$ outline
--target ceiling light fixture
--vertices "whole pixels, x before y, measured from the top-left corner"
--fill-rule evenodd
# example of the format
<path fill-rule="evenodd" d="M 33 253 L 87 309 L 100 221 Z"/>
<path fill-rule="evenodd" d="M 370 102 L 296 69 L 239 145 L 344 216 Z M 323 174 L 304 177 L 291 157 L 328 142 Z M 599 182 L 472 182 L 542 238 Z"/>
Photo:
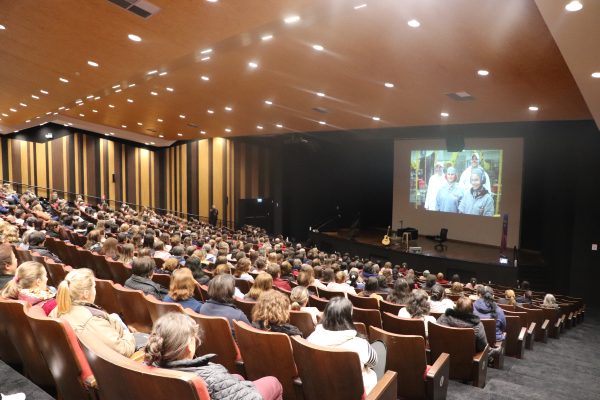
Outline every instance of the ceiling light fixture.
<path fill-rule="evenodd" d="M 326 125 L 326 122 L 324 121 L 319 121 L 318 123 L 321 125 Z"/>
<path fill-rule="evenodd" d="M 258 67 L 258 64 L 255 62 L 252 61 L 248 63 L 248 65 L 250 68 L 254 68 L 253 69 Z"/>
<path fill-rule="evenodd" d="M 394 88 L 395 85 L 393 83 L 389 82 L 385 82 L 384 85 L 385 87 L 390 88 Z"/>
<path fill-rule="evenodd" d="M 316 95 L 319 97 L 325 97 L 325 93 L 321 92 L 317 92 Z"/>
<path fill-rule="evenodd" d="M 485 70 L 481 69 L 483 70 L 478 70 L 477 73 L 478 75 L 483 76 L 487 76 L 489 75 L 489 71 L 487 70 Z"/>
<path fill-rule="evenodd" d="M 269 34 L 267 35 L 265 35 L 261 37 L 261 40 L 264 41 L 268 41 L 272 39 L 273 39 L 273 35 Z"/>
<path fill-rule="evenodd" d="M 151 91 L 150 94 L 154 96 L 157 96 L 159 94 L 157 92 Z"/>
<path fill-rule="evenodd" d="M 120 84 L 115 84 L 117 85 L 113 85 L 112 88 L 113 89 L 115 89 L 120 88 Z"/>
<path fill-rule="evenodd" d="M 109 132 L 110 135 L 113 136 L 116 134 L 113 132 Z"/>
<path fill-rule="evenodd" d="M 136 87 L 135 86 L 137 85 L 134 83 L 130 84 L 129 83 L 128 88 Z"/>
<path fill-rule="evenodd" d="M 97 62 L 90 60 L 86 62 L 88 63 L 87 64 L 90 66 L 95 67 L 99 67 L 99 64 Z"/>
<path fill-rule="evenodd" d="M 84 117 L 86 116 L 82 113 L 80 113 L 79 115 L 80 117 Z"/>
<path fill-rule="evenodd" d="M 357 5 L 353 7 L 355 11 L 356 10 L 362 9 L 368 6 L 367 5 L 366 3 L 362 3 L 364 4 Z"/>
<path fill-rule="evenodd" d="M 182 133 L 177 133 L 177 136 L 181 136 L 179 137 L 183 136 Z"/>
<path fill-rule="evenodd" d="M 232 130 L 229 128 L 225 128 L 225 132 L 230 133 L 231 133 Z"/>
<path fill-rule="evenodd" d="M 200 133 L 200 134 L 205 135 L 206 133 L 206 131 L 205 130 L 201 130 Z"/>
<path fill-rule="evenodd" d="M 378 116 L 374 116 L 373 115 L 372 120 L 376 121 L 380 121 L 380 117 Z"/>
<path fill-rule="evenodd" d="M 115 108 L 115 106 L 111 104 L 109 104 L 108 107 L 111 108 Z"/>
<path fill-rule="evenodd" d="M 148 72 L 147 71 L 147 75 L 153 75 L 159 72 L 157 71 L 159 70 L 152 70 Z"/>
<path fill-rule="evenodd" d="M 63 106 L 62 106 L 58 108 L 58 110 L 62 110 L 66 108 Z"/>
<path fill-rule="evenodd" d="M 7 117 L 9 117 L 9 114 L 3 113 L 2 112 L 2 116 Z"/>
<path fill-rule="evenodd" d="M 133 99 L 129 99 L 128 97 L 127 101 L 128 103 L 132 103 L 135 101 Z"/>
<path fill-rule="evenodd" d="M 122 128 L 127 128 L 127 125 L 121 125 Z"/>
<path fill-rule="evenodd" d="M 180 113 L 179 118 L 184 119 L 186 118 L 186 116 L 182 114 L 181 115 Z"/>
<path fill-rule="evenodd" d="M 164 76 L 168 74 L 166 73 L 168 72 L 164 71 L 160 73 L 159 72 L 159 76 Z"/>
<path fill-rule="evenodd" d="M 268 105 L 272 105 L 273 103 L 273 102 L 269 100 L 265 100 L 265 104 Z"/>
<path fill-rule="evenodd" d="M 20 106 L 25 107 L 27 107 L 27 104 L 21 102 L 20 104 L 19 102 Z"/>
<path fill-rule="evenodd" d="M 591 74 L 591 77 L 594 78 L 600 78 L 600 72 L 595 72 Z"/>
<path fill-rule="evenodd" d="M 569 11 L 570 12 L 575 12 L 580 10 L 583 8 L 583 4 L 579 1 L 572 1 L 565 5 L 565 10 Z"/>
<path fill-rule="evenodd" d="M 63 83 L 69 83 L 69 80 L 65 78 L 61 77 L 59 77 L 59 80 Z"/>
<path fill-rule="evenodd" d="M 95 113 L 99 112 L 95 109 L 92 109 L 93 114 L 94 113 Z"/>
<path fill-rule="evenodd" d="M 155 142 L 150 142 L 150 145 L 155 145 Z"/>
<path fill-rule="evenodd" d="M 32 98 L 37 100 L 38 99 L 40 98 L 36 95 L 31 94 L 33 95 L 31 95 Z"/>
<path fill-rule="evenodd" d="M 0 24 L 0 30 L 5 30 L 6 28 L 4 25 Z"/>
<path fill-rule="evenodd" d="M 160 134 L 157 136 L 160 138 L 164 138 L 164 135 Z"/>
<path fill-rule="evenodd" d="M 163 122 L 163 119 L 159 118 L 157 118 L 157 122 Z"/>
<path fill-rule="evenodd" d="M 283 128 L 283 125 L 278 123 L 277 125 L 276 123 L 276 127 L 279 128 Z"/>
<path fill-rule="evenodd" d="M 208 48 L 203 50 L 199 53 L 202 54 L 208 54 L 212 52 L 213 50 L 210 48 Z"/>
<path fill-rule="evenodd" d="M 207 112 L 209 114 L 214 114 L 214 111 L 212 109 L 208 109 Z"/>
<path fill-rule="evenodd" d="M 538 111 L 539 109 L 539 107 L 534 105 L 530 106 L 527 108 L 531 111 Z"/>
<path fill-rule="evenodd" d="M 311 47 L 315 50 L 318 51 L 323 51 L 324 49 L 323 45 L 315 44 Z"/>
<path fill-rule="evenodd" d="M 224 110 L 230 112 L 232 111 L 232 107 L 228 106 L 227 106 L 223 108 L 226 109 Z"/>
<path fill-rule="evenodd" d="M 442 117 L 448 117 L 449 115 L 449 113 L 445 112 L 441 112 L 440 115 Z"/>
<path fill-rule="evenodd" d="M 207 76 L 203 76 L 205 75 L 201 76 L 201 79 L 204 81 L 208 81 L 211 79 Z"/>
<path fill-rule="evenodd" d="M 16 114 L 17 110 L 13 108 L 12 108 L 8 109 L 12 112 L 15 112 Z"/>
<path fill-rule="evenodd" d="M 48 91 L 41 89 L 40 92 L 41 93 L 45 95 L 48 95 L 49 93 Z"/>
<path fill-rule="evenodd" d="M 85 98 L 89 99 L 93 99 L 94 97 L 94 95 L 89 95 Z"/>
<path fill-rule="evenodd" d="M 100 99 L 102 97 L 98 96 L 95 96 L 97 97 L 94 97 L 95 102 L 96 101 Z"/>
<path fill-rule="evenodd" d="M 259 130 L 262 130 L 263 128 L 263 126 L 259 125 L 258 125 L 255 127 Z"/>
<path fill-rule="evenodd" d="M 122 89 L 117 89 L 116 88 L 115 93 L 119 93 L 122 92 Z"/>
<path fill-rule="evenodd" d="M 300 16 L 296 15 L 292 15 L 285 18 L 284 17 L 284 22 L 287 24 L 292 24 L 297 22 L 300 20 Z"/>
<path fill-rule="evenodd" d="M 139 36 L 134 34 L 128 34 L 128 38 L 132 41 L 137 42 L 141 42 L 142 40 L 143 39 Z"/>
<path fill-rule="evenodd" d="M 140 126 L 144 125 L 140 122 L 137 122 L 138 127 L 139 126 Z"/>
<path fill-rule="evenodd" d="M 412 19 L 407 22 L 407 23 L 410 27 L 415 28 L 420 27 L 420 25 L 421 25 L 419 21 L 415 19 Z"/>
<path fill-rule="evenodd" d="M 174 90 L 174 89 L 170 87 L 166 87 L 166 90 L 170 92 L 173 92 Z"/>

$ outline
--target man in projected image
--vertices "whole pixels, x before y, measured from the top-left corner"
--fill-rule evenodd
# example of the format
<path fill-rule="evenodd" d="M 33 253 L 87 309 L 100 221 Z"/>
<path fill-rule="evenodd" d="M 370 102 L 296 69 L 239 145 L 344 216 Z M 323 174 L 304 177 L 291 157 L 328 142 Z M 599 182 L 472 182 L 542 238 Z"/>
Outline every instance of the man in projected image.
<path fill-rule="evenodd" d="M 429 179 L 427 187 L 427 191 L 424 205 L 425 209 L 433 211 L 437 211 L 436 199 L 440 188 L 446 184 L 446 180 L 443 173 L 443 164 L 440 162 L 435 162 L 434 173 Z"/>
<path fill-rule="evenodd" d="M 480 165 L 480 157 L 477 152 L 473 152 L 471 159 L 471 165 L 464 170 L 461 174 L 459 182 L 462 187 L 466 190 L 471 189 L 471 172 L 473 168 L 479 168 L 483 169 Z M 490 180 L 488 174 L 484 170 L 485 179 L 484 188 L 489 192 L 491 192 L 491 187 Z"/>
<path fill-rule="evenodd" d="M 457 170 L 453 167 L 448 167 L 446 173 L 446 179 L 447 183 L 438 191 L 436 202 L 436 210 L 443 212 L 448 212 L 457 213 L 459 204 L 464 195 L 464 189 L 458 184 L 457 175 Z"/>
<path fill-rule="evenodd" d="M 458 208 L 459 213 L 469 214 L 473 215 L 492 216 L 494 215 L 494 203 L 491 195 L 485 187 L 486 177 L 485 171 L 480 168 L 472 168 L 470 181 L 471 183 L 471 188 L 465 192 Z"/>

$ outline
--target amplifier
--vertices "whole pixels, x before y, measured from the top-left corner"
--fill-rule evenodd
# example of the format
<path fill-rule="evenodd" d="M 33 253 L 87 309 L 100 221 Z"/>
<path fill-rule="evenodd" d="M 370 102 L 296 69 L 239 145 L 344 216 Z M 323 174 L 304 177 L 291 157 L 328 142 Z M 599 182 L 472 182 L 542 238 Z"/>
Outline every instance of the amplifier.
<path fill-rule="evenodd" d="M 397 231 L 397 236 L 402 237 L 404 236 L 402 235 L 406 232 L 410 233 L 410 240 L 417 240 L 418 238 L 418 229 L 409 227 L 401 229 L 399 229 Z"/>
<path fill-rule="evenodd" d="M 414 254 L 422 254 L 422 247 L 412 246 L 410 248 L 409 246 L 408 252 Z"/>

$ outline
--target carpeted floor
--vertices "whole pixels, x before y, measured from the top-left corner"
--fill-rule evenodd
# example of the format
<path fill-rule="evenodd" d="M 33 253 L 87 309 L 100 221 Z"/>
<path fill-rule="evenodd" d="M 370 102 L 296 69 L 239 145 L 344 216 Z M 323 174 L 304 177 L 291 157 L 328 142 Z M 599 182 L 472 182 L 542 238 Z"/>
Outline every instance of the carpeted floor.
<path fill-rule="evenodd" d="M 506 356 L 504 370 L 489 369 L 485 388 L 481 389 L 450 380 L 447 399 L 535 399 L 596 400 L 600 398 L 600 310 L 586 310 L 585 322 L 565 332 L 558 340 L 549 338 L 547 344 L 535 342 L 533 351 L 526 350 L 525 358 L 520 360 Z"/>

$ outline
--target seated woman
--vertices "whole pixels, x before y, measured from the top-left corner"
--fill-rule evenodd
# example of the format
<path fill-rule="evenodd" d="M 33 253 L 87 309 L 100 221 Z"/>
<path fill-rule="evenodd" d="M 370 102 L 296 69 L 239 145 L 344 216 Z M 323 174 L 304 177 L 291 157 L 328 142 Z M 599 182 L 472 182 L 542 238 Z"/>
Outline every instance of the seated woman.
<path fill-rule="evenodd" d="M 311 316 L 314 324 L 316 325 L 322 314 L 316 307 L 311 307 L 307 306 L 309 298 L 309 293 L 307 288 L 302 286 L 298 286 L 293 288 L 290 295 L 291 307 L 290 305 L 291 310 L 298 311 L 308 312 Z"/>
<path fill-rule="evenodd" d="M 250 322 L 244 313 L 233 304 L 233 300 L 235 289 L 235 278 L 229 274 L 221 274 L 214 277 L 209 283 L 208 290 L 209 300 L 207 300 L 201 308 L 200 313 L 204 315 L 225 317 L 229 322 L 233 331 L 233 320 L 241 321 L 250 325 Z"/>
<path fill-rule="evenodd" d="M 246 280 L 252 283 L 254 282 L 254 278 L 249 274 L 251 267 L 251 263 L 250 258 L 244 257 L 237 260 L 236 267 L 234 273 L 234 277 L 238 279 Z"/>
<path fill-rule="evenodd" d="M 188 308 L 198 313 L 201 309 L 202 303 L 194 298 L 193 296 L 195 288 L 195 281 L 191 271 L 187 268 L 181 268 L 176 270 L 175 270 L 171 276 L 169 292 L 163 299 L 163 301 L 168 302 L 178 303 L 184 308 Z"/>
<path fill-rule="evenodd" d="M 377 276 L 370 276 L 366 281 L 365 286 L 363 291 L 358 294 L 358 296 L 365 297 L 370 297 L 375 298 L 379 301 L 383 300 L 383 297 L 378 293 L 379 287 L 379 282 Z"/>
<path fill-rule="evenodd" d="M 541 307 L 546 308 L 558 309 L 559 308 L 559 304 L 558 304 L 554 295 L 548 293 L 545 296 L 542 304 Z"/>
<path fill-rule="evenodd" d="M 145 364 L 157 367 L 193 373 L 201 377 L 206 385 L 211 399 L 220 400 L 277 400 L 282 399 L 282 386 L 275 377 L 265 377 L 253 382 L 243 380 L 240 376 L 232 375 L 222 365 L 209 362 L 214 354 L 207 355 L 195 358 L 195 351 L 200 344 L 199 327 L 189 316 L 179 313 L 170 313 L 161 317 L 155 323 L 147 345 L 145 349 Z"/>
<path fill-rule="evenodd" d="M 94 229 L 88 233 L 86 243 L 84 244 L 84 248 L 91 251 L 91 252 L 95 252 L 100 250 L 102 246 L 101 243 L 102 235 L 100 230 L 96 229 Z"/>
<path fill-rule="evenodd" d="M 505 298 L 502 298 L 498 300 L 499 305 L 500 304 L 504 304 L 513 305 L 513 306 L 517 305 L 516 296 L 514 290 L 508 288 L 505 292 Z"/>
<path fill-rule="evenodd" d="M 119 257 L 118 246 L 118 242 L 116 238 L 109 237 L 103 243 L 101 248 L 98 252 L 98 254 L 102 255 L 108 258 L 113 261 L 117 261 Z"/>
<path fill-rule="evenodd" d="M 117 261 L 119 261 L 123 263 L 123 264 L 130 267 L 133 260 L 134 252 L 134 245 L 130 243 L 126 244 L 122 245 L 121 252 Z"/>
<path fill-rule="evenodd" d="M 430 298 L 429 296 L 430 312 L 440 313 L 444 313 L 447 308 L 454 308 L 454 302 L 450 299 L 445 297 L 445 291 L 444 287 L 439 284 L 437 284 L 432 287 Z"/>
<path fill-rule="evenodd" d="M 7 284 L 14 279 L 16 271 L 18 265 L 17 260 L 14 254 L 11 246 L 7 243 L 0 244 L 0 290 Z"/>
<path fill-rule="evenodd" d="M 335 291 L 340 292 L 349 293 L 353 295 L 357 295 L 355 289 L 350 284 L 346 283 L 347 279 L 346 272 L 341 270 L 335 273 L 334 277 L 334 281 L 327 284 L 327 290 Z"/>
<path fill-rule="evenodd" d="M 392 291 L 388 296 L 386 300 L 389 302 L 396 304 L 406 304 L 409 300 L 411 294 L 411 290 L 407 281 L 403 278 L 399 277 L 394 283 L 394 287 Z"/>
<path fill-rule="evenodd" d="M 298 335 L 301 336 L 303 335 L 297 327 L 289 323 L 290 315 L 290 301 L 288 297 L 277 291 L 274 290 L 264 293 L 259 297 L 257 302 L 252 311 L 253 326 L 258 329 L 274 332 L 284 333 L 290 336 Z"/>
<path fill-rule="evenodd" d="M 5 298 L 25 301 L 31 305 L 37 305 L 41 307 L 47 316 L 56 307 L 55 290 L 47 286 L 48 280 L 46 270 L 42 264 L 34 261 L 28 261 L 23 263 L 16 269 L 14 278 L 7 283 L 0 294 L 0 296 Z"/>
<path fill-rule="evenodd" d="M 173 258 L 168 258 L 163 261 L 162 267 L 160 269 L 156 268 L 154 273 L 161 274 L 165 274 L 170 275 L 176 270 L 180 267 L 179 261 L 177 259 Z"/>
<path fill-rule="evenodd" d="M 496 303 L 494 300 L 493 291 L 488 285 L 484 287 L 478 288 L 478 294 L 479 298 L 473 303 L 474 314 L 480 318 L 485 319 L 496 319 L 496 340 L 503 340 L 503 333 L 506 328 L 506 320 L 504 312 Z"/>
<path fill-rule="evenodd" d="M 97 340 L 126 357 L 130 357 L 136 351 L 136 338 L 116 315 L 110 315 L 94 304 L 96 295 L 94 275 L 90 269 L 82 268 L 69 272 L 58 288 L 57 301 L 58 305 L 50 317 L 62 318 L 69 322 L 76 334 Z"/>
<path fill-rule="evenodd" d="M 484 327 L 479 317 L 473 314 L 473 305 L 471 299 L 467 297 L 462 297 L 457 301 L 455 309 L 447 309 L 445 313 L 438 318 L 437 323 L 445 326 L 461 328 L 473 328 L 475 332 L 475 345 L 477 352 L 483 351 L 487 345 L 487 340 Z"/>
<path fill-rule="evenodd" d="M 167 293 L 166 289 L 151 280 L 155 267 L 155 262 L 149 257 L 137 257 L 132 263 L 132 276 L 126 280 L 124 286 L 134 290 L 140 290 L 147 295 L 151 295 L 160 300 Z"/>
<path fill-rule="evenodd" d="M 430 309 L 430 305 L 427 293 L 421 289 L 413 289 L 407 305 L 399 311 L 398 316 L 402 318 L 410 318 L 423 320 L 425 328 L 425 334 L 428 335 L 428 322 L 435 322 L 435 318 L 429 315 Z"/>
<path fill-rule="evenodd" d="M 273 290 L 272 281 L 272 276 L 265 272 L 263 272 L 258 274 L 252 286 L 249 291 L 244 297 L 245 300 L 250 300 L 257 301 L 261 294 L 265 292 Z"/>
<path fill-rule="evenodd" d="M 448 292 L 451 294 L 456 295 L 460 295 L 461 297 L 464 293 L 464 287 L 462 283 L 457 281 L 452 283 L 450 288 Z"/>
<path fill-rule="evenodd" d="M 375 371 L 371 368 L 377 365 L 378 359 L 377 354 L 366 339 L 359 337 L 352 320 L 352 303 L 347 299 L 343 297 L 336 297 L 331 299 L 324 309 L 323 317 L 320 324 L 316 326 L 315 331 L 306 339 L 310 342 L 317 345 L 352 351 L 357 353 L 362 367 L 362 371 L 363 383 L 366 393 L 369 393 L 377 383 L 377 377 Z"/>

